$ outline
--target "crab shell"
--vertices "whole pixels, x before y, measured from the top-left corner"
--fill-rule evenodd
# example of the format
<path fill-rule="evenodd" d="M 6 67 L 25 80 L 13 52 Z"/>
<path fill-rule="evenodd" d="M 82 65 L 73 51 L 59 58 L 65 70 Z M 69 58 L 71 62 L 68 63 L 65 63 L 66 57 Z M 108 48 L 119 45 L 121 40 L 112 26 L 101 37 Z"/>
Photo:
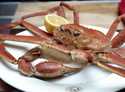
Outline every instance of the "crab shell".
<path fill-rule="evenodd" d="M 74 24 L 65 24 L 67 25 L 63 25 L 56 29 L 55 29 L 53 33 L 55 40 L 63 44 L 63 45 L 67 46 L 71 48 L 83 49 L 83 50 L 87 49 L 96 50 L 100 50 L 111 47 L 111 43 L 109 39 L 101 32 L 93 29 L 86 28 L 86 27 Z"/>

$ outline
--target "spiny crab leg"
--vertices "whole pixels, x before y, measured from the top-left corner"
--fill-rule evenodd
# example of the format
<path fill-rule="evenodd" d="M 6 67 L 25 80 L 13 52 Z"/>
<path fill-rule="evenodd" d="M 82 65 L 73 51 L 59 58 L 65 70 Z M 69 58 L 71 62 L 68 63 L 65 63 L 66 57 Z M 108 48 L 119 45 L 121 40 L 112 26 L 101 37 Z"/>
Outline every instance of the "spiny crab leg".
<path fill-rule="evenodd" d="M 121 56 L 114 52 L 107 52 L 105 53 L 99 53 L 97 57 L 97 61 L 94 62 L 96 65 L 110 71 L 116 73 L 125 77 L 125 69 L 124 71 L 125 67 L 125 58 L 119 57 Z M 118 66 L 114 66 L 110 64 L 114 64 Z"/>
<path fill-rule="evenodd" d="M 79 13 L 74 9 L 75 8 L 63 2 L 61 2 L 60 5 L 65 7 L 70 10 L 73 11 L 74 23 L 74 24 L 78 24 L 79 26 Z"/>
<path fill-rule="evenodd" d="M 125 28 L 115 36 L 112 40 L 112 46 L 113 48 L 118 47 L 120 47 L 125 41 Z M 118 25 L 122 20 L 123 19 L 125 18 L 125 14 L 123 15 L 122 15 L 115 19 L 115 20 L 112 24 L 107 34 L 106 33 L 107 38 L 111 39 L 116 31 L 118 26 Z"/>
<path fill-rule="evenodd" d="M 119 24 L 122 20 L 123 19 L 125 18 L 125 14 L 124 14 L 120 16 L 115 19 L 111 25 L 108 32 L 107 32 L 106 36 L 110 39 L 111 39 L 116 31 Z"/>
<path fill-rule="evenodd" d="M 0 57 L 5 59 L 9 61 L 10 63 L 17 64 L 17 60 L 8 52 L 6 50 L 4 46 L 5 45 L 0 44 Z"/>
<path fill-rule="evenodd" d="M 46 11 L 38 12 L 27 15 L 23 16 L 22 19 L 26 19 L 32 17 L 39 16 L 43 16 L 48 14 L 49 13 L 53 13 L 53 12 L 58 10 L 59 8 L 59 6 L 54 6 L 56 7 L 51 8 Z"/>
<path fill-rule="evenodd" d="M 21 20 L 17 20 L 17 21 L 13 23 L 7 24 L 0 26 L 0 30 L 11 29 L 14 27 L 17 27 L 15 26 L 20 25 L 31 31 L 31 32 L 37 36 L 42 37 L 40 38 L 50 39 L 50 35 L 49 35 L 41 29 L 40 30 L 37 26 L 33 25 L 30 23 L 20 19 Z"/>
<path fill-rule="evenodd" d="M 4 40 L 2 41 L 6 40 L 17 41 L 26 42 L 33 43 L 40 44 L 42 39 L 38 38 L 39 37 L 29 36 L 23 36 L 19 35 L 17 36 L 13 35 L 9 35 L 5 34 L 6 35 L 0 34 L 0 40 Z"/>
<path fill-rule="evenodd" d="M 49 39 L 51 39 L 48 37 L 50 37 L 44 30 L 40 29 L 36 26 L 30 23 L 23 20 L 21 21 L 21 25 L 28 29 L 29 30 L 34 34 L 42 38 Z"/>
<path fill-rule="evenodd" d="M 58 15 L 63 17 L 66 18 L 66 17 L 63 6 L 61 4 L 61 2 L 59 8 L 57 12 Z"/>
<path fill-rule="evenodd" d="M 112 39 L 112 46 L 113 48 L 120 47 L 125 41 L 125 29 L 118 34 Z"/>
<path fill-rule="evenodd" d="M 104 63 L 100 61 L 96 61 L 96 65 L 102 68 L 115 73 L 124 77 L 125 77 L 125 70 L 121 68 L 115 67 L 111 65 Z"/>
<path fill-rule="evenodd" d="M 0 26 L 0 30 L 11 29 L 17 26 L 18 25 L 20 24 L 17 22 L 12 22 L 14 23 L 5 24 L 1 24 Z"/>
<path fill-rule="evenodd" d="M 120 66 L 125 67 L 125 58 L 123 58 L 118 54 L 114 52 L 104 52 L 106 53 L 102 53 L 98 54 L 98 58 L 102 61 L 107 63 L 116 64 Z"/>
<path fill-rule="evenodd" d="M 125 58 L 125 48 L 121 47 L 119 48 L 115 48 L 112 50 L 123 58 Z"/>

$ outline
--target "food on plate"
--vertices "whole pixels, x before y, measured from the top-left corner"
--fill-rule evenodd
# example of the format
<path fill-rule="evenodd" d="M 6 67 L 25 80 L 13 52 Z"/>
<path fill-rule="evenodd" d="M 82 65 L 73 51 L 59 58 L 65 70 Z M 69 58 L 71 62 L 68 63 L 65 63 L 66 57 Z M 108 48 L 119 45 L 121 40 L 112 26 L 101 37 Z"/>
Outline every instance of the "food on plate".
<path fill-rule="evenodd" d="M 22 56 L 18 59 L 17 59 L 8 52 L 5 47 L 4 42 L 1 42 L 0 47 L 0 57 L 7 59 L 8 62 L 18 65 L 18 68 L 21 73 L 27 76 L 35 76 L 43 78 L 54 78 L 59 76 L 63 76 L 64 74 L 71 73 L 79 72 L 82 69 L 89 64 L 93 64 L 104 69 L 117 74 L 121 76 L 125 77 L 125 53 L 122 52 L 125 51 L 125 48 L 121 47 L 125 40 L 124 41 L 125 36 L 125 32 L 124 30 L 119 33 L 114 37 L 113 36 L 116 31 L 118 25 L 125 16 L 125 15 L 122 15 L 115 19 L 106 35 L 99 31 L 94 29 L 88 28 L 79 24 L 79 15 L 78 11 L 76 11 L 74 7 L 63 2 L 61 2 L 59 6 L 56 6 L 51 8 L 46 11 L 40 12 L 35 13 L 24 16 L 20 19 L 12 23 L 0 26 L 0 30 L 5 29 L 11 29 L 15 26 L 19 25 L 26 28 L 26 29 L 31 31 L 33 35 L 33 36 L 18 35 L 14 35 L 0 34 L 0 40 L 2 41 L 9 40 L 23 42 L 34 43 L 40 45 L 39 47 L 36 47 L 28 51 Z M 45 25 L 46 29 L 51 33 L 46 32 L 38 27 L 26 21 L 25 19 L 36 16 L 42 16 L 45 15 Z M 73 11 L 73 15 L 74 21 L 73 23 L 69 23 L 66 18 L 64 10 L 64 7 L 72 11 Z M 41 62 L 36 65 L 32 65 L 31 61 L 32 62 L 38 58 L 44 58 L 48 59 L 43 62 Z M 67 65 L 71 63 L 74 63 L 80 65 L 76 67 L 74 66 L 69 66 Z M 55 13 L 56 11 L 57 15 L 47 15 L 50 13 Z M 54 20 L 60 20 L 58 21 L 52 21 Z M 53 19 L 56 18 L 58 19 Z"/>

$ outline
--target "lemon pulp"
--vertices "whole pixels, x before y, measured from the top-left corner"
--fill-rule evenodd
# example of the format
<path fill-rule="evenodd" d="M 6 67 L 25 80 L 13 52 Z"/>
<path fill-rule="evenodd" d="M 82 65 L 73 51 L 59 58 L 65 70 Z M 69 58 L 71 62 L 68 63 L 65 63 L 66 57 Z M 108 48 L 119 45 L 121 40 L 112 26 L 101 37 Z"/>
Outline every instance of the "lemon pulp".
<path fill-rule="evenodd" d="M 55 28 L 59 27 L 61 25 L 70 23 L 69 22 L 69 21 L 63 17 L 59 16 L 55 14 L 49 14 L 45 16 L 44 19 L 44 24 L 46 28 L 46 30 L 50 33 L 52 33 L 53 32 Z"/>

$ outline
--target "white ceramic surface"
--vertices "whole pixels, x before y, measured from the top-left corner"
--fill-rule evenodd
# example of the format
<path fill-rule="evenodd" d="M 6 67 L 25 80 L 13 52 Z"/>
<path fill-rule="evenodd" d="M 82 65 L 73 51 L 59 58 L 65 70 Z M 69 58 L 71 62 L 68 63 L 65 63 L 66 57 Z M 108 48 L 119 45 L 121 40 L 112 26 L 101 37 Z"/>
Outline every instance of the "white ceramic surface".
<path fill-rule="evenodd" d="M 125 87 L 125 78 L 119 76 L 115 74 L 108 72 L 93 65 L 88 66 L 80 72 L 69 76 L 63 77 L 57 79 L 49 80 L 44 80 L 32 77 L 29 77 L 21 75 L 17 70 L 17 66 L 15 65 L 10 64 L 5 60 L 0 60 L 0 78 L 6 82 L 7 83 L 21 90 L 28 92 L 113 92 L 121 88 Z M 5 41 L 6 44 L 10 44 L 6 47 L 7 50 L 17 58 L 22 55 L 28 50 L 38 45 L 26 43 L 21 42 L 9 41 Z M 100 30 L 103 32 L 107 32 L 107 29 L 102 28 L 93 26 L 88 26 L 88 27 Z M 22 32 L 18 35 L 31 35 L 29 32 L 25 31 L 23 32 Z M 41 28 L 44 29 L 44 27 Z M 15 47 L 16 45 L 16 49 Z"/>

